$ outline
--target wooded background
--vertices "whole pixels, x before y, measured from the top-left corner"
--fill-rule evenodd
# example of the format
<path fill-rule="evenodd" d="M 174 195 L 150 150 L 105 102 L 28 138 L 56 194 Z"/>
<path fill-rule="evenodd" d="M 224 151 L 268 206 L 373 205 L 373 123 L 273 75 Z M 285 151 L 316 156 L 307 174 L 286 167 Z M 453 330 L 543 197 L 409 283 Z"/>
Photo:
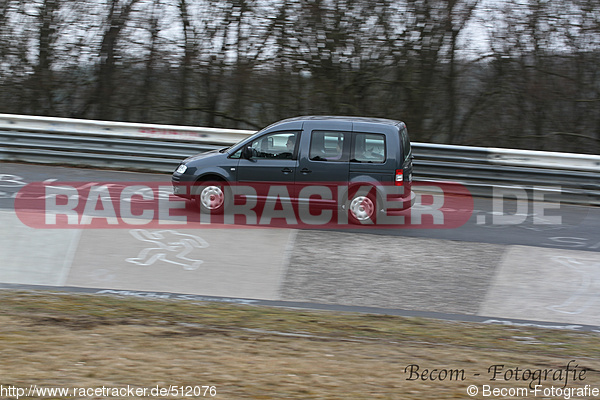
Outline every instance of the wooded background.
<path fill-rule="evenodd" d="M 413 141 L 589 153 L 600 154 L 600 0 L 219 0 L 0 0 L 0 113 L 9 113 L 139 122 L 249 129 L 258 129 L 281 118 L 311 114 L 358 115 L 405 120 Z"/>

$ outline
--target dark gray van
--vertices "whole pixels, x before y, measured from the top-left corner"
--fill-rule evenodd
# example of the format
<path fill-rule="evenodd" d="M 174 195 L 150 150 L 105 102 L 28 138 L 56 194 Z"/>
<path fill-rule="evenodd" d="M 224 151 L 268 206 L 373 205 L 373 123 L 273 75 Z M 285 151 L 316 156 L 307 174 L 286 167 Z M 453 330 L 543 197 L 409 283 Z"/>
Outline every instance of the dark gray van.
<path fill-rule="evenodd" d="M 325 116 L 307 116 L 286 119 L 268 126 L 255 134 L 228 148 L 200 154 L 183 161 L 173 174 L 172 181 L 175 195 L 195 200 L 202 212 L 221 213 L 234 202 L 231 187 L 252 185 L 251 195 L 266 201 L 288 201 L 297 205 L 315 201 L 325 208 L 333 208 L 346 213 L 350 223 L 373 224 L 381 213 L 401 212 L 413 206 L 415 197 L 411 189 L 413 164 L 410 142 L 405 124 L 400 121 L 376 118 Z M 282 186 L 288 188 L 283 190 L 273 188 Z"/>

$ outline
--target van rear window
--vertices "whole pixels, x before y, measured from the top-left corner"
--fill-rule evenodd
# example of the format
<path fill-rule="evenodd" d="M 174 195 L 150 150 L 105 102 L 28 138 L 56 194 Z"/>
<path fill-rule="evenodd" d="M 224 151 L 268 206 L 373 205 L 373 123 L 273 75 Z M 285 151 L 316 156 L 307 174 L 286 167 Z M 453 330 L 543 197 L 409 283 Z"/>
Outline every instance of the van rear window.
<path fill-rule="evenodd" d="M 381 134 L 365 133 L 356 133 L 354 140 L 354 145 L 352 151 L 352 155 L 351 162 L 372 163 L 383 163 L 386 159 L 386 146 L 385 135 Z"/>

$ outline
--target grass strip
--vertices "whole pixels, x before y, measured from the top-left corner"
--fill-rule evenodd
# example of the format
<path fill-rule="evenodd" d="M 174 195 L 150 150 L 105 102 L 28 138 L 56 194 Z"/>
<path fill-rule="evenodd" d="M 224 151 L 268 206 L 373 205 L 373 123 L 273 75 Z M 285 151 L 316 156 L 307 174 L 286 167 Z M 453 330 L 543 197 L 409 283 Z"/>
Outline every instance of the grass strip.
<path fill-rule="evenodd" d="M 527 390 L 539 383 L 545 387 L 564 387 L 564 375 L 570 375 L 566 387 L 577 389 L 600 387 L 600 337 L 597 333 L 465 323 L 380 315 L 316 311 L 192 301 L 130 298 L 102 295 L 5 290 L 0 292 L 0 366 L 2 387 L 64 387 L 73 391 L 78 388 L 172 388 L 167 395 L 154 398 L 287 399 L 426 399 L 467 398 L 467 387 L 474 384 L 480 392 L 475 398 L 483 398 L 484 385 L 505 391 L 503 398 L 523 398 L 523 392 L 514 392 L 515 387 Z M 188 396 L 178 389 L 213 386 L 217 395 Z M 584 371 L 583 379 L 571 379 L 579 372 Z M 132 398 L 103 394 L 103 398 Z M 68 398 L 90 398 L 73 394 Z M 545 370 L 550 378 L 541 376 Z"/>

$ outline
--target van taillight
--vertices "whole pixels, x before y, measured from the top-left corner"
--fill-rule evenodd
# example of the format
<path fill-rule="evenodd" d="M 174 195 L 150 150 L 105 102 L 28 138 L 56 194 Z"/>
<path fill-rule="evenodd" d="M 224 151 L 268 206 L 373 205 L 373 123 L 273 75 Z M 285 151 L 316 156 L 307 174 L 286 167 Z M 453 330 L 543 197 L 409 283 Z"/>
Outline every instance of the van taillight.
<path fill-rule="evenodd" d="M 395 186 L 402 186 L 403 184 L 404 179 L 403 178 L 403 170 L 401 169 L 397 169 L 395 175 Z"/>

